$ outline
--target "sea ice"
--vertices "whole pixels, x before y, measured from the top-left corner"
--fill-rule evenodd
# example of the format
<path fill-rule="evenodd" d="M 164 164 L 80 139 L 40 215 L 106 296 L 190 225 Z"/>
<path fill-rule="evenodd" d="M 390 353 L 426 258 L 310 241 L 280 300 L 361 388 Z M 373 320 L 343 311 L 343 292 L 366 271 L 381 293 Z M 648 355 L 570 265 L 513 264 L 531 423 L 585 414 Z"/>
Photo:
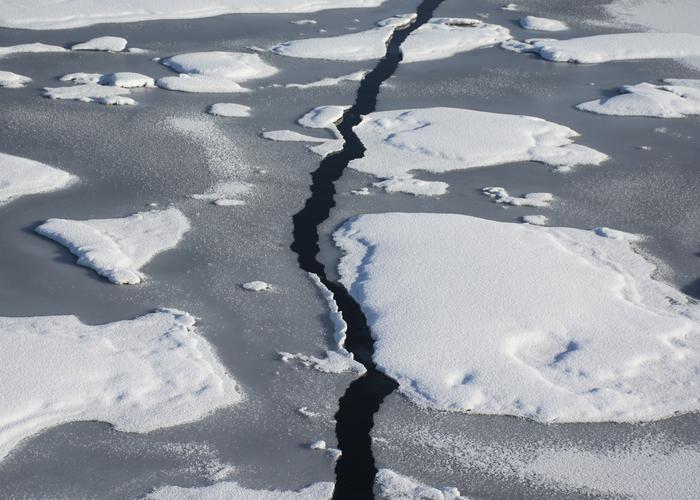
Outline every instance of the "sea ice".
<path fill-rule="evenodd" d="M 249 92 L 250 90 L 241 86 L 236 82 L 229 79 L 200 75 L 181 74 L 177 76 L 170 76 L 162 77 L 156 80 L 156 85 L 160 88 L 168 90 L 195 93 L 228 93 Z"/>
<path fill-rule="evenodd" d="M 439 181 L 425 181 L 413 178 L 412 176 L 394 176 L 372 184 L 373 186 L 378 187 L 389 193 L 401 192 L 418 196 L 440 196 L 446 194 L 450 184 Z"/>
<path fill-rule="evenodd" d="M 521 220 L 525 223 L 533 225 L 541 226 L 545 226 L 549 220 L 548 216 L 540 215 L 526 215 L 521 217 Z"/>
<path fill-rule="evenodd" d="M 220 181 L 204 194 L 193 194 L 190 198 L 211 202 L 219 206 L 237 206 L 245 204 L 245 201 L 240 199 L 248 196 L 252 189 L 253 185 L 248 183 L 237 181 Z"/>
<path fill-rule="evenodd" d="M 414 499 L 437 500 L 467 500 L 459 494 L 459 489 L 451 487 L 439 489 L 428 486 L 413 479 L 407 476 L 401 475 L 389 469 L 381 469 L 376 473 L 375 482 L 374 493 L 377 498 L 381 500 L 409 500 Z"/>
<path fill-rule="evenodd" d="M 161 487 L 147 496 L 145 500 L 330 500 L 334 490 L 334 483 L 330 482 L 316 483 L 299 491 L 255 490 L 242 487 L 235 482 L 220 482 L 210 486 L 191 488 L 185 488 L 174 486 Z"/>
<path fill-rule="evenodd" d="M 43 44 L 44 43 L 29 43 L 17 45 L 0 47 L 0 58 L 10 55 L 20 53 L 36 53 L 59 52 L 68 52 L 65 48 L 60 46 Z"/>
<path fill-rule="evenodd" d="M 142 282 L 146 276 L 139 270 L 159 253 L 176 247 L 184 235 L 190 228 L 188 220 L 177 208 L 169 208 L 164 210 L 143 212 L 119 219 L 68 220 L 64 219 L 50 219 L 36 228 L 36 232 L 65 246 L 78 258 L 78 264 L 92 269 L 115 284 L 136 284 Z"/>
<path fill-rule="evenodd" d="M 309 446 L 310 449 L 315 450 L 326 450 L 327 446 L 326 442 L 323 440 L 319 440 L 312 442 Z"/>
<path fill-rule="evenodd" d="M 217 103 L 212 105 L 208 108 L 207 112 L 212 115 L 224 117 L 247 117 L 251 116 L 251 109 L 249 106 L 233 103 Z"/>
<path fill-rule="evenodd" d="M 528 15 L 521 18 L 519 22 L 522 28 L 530 30 L 555 32 L 568 30 L 569 26 L 564 22 L 556 20 Z"/>
<path fill-rule="evenodd" d="M 700 115 L 700 80 L 666 79 L 659 85 L 644 83 L 620 87 L 620 94 L 612 97 L 587 102 L 577 105 L 577 109 L 605 115 L 630 116 L 643 116 L 665 118 L 678 118 L 690 115 Z"/>
<path fill-rule="evenodd" d="M 22 88 L 28 85 L 33 80 L 29 77 L 25 76 L 15 73 L 7 71 L 0 70 L 0 88 L 11 88 L 13 89 Z"/>
<path fill-rule="evenodd" d="M 24 439 L 47 428 L 74 421 L 102 421 L 110 423 L 118 430 L 128 432 L 147 432 L 200 419 L 215 410 L 238 402 L 243 398 L 236 383 L 227 373 L 207 341 L 195 332 L 195 318 L 186 313 L 170 309 L 161 309 L 155 312 L 135 319 L 94 326 L 84 324 L 76 316 L 0 317 L 0 371 L 3 382 L 0 388 L 0 458 L 4 457 Z"/>
<path fill-rule="evenodd" d="M 117 72 L 117 73 L 102 75 L 97 82 L 102 85 L 112 86 L 126 88 L 155 87 L 155 82 L 153 78 L 139 73 L 127 72 Z"/>
<path fill-rule="evenodd" d="M 0 153 L 0 206 L 20 197 L 26 195 L 48 192 L 62 189 L 77 181 L 77 177 L 58 169 L 36 161 L 11 155 Z"/>
<path fill-rule="evenodd" d="M 44 96 L 51 99 L 64 100 L 74 100 L 82 102 L 92 102 L 102 104 L 133 105 L 137 103 L 132 99 L 123 96 L 130 94 L 129 90 L 124 88 L 107 86 L 95 84 L 80 84 L 67 87 L 48 87 L 44 88 Z"/>
<path fill-rule="evenodd" d="M 597 165 L 608 159 L 606 155 L 590 148 L 571 143 L 578 134 L 570 128 L 535 117 L 492 113 L 454 108 L 424 108 L 416 109 L 374 112 L 364 117 L 354 130 L 367 150 L 363 158 L 351 161 L 349 165 L 354 169 L 380 177 L 404 176 L 415 170 L 424 170 L 438 173 L 454 170 L 495 165 L 521 161 L 538 161 L 565 171 L 576 165 L 588 164 Z"/>
<path fill-rule="evenodd" d="M 311 110 L 296 121 L 301 125 L 308 128 L 322 128 L 327 129 L 335 136 L 331 139 L 314 137 L 288 130 L 266 131 L 262 133 L 263 138 L 270 140 L 277 141 L 309 142 L 317 144 L 309 147 L 311 151 L 325 157 L 330 154 L 341 151 L 344 145 L 344 140 L 338 129 L 336 124 L 341 118 L 349 106 L 331 105 L 317 107 Z"/>
<path fill-rule="evenodd" d="M 333 237 L 344 254 L 339 265 L 340 280 L 366 312 L 375 341 L 374 359 L 379 368 L 397 381 L 402 392 L 419 405 L 450 411 L 513 415 L 545 422 L 641 421 L 659 419 L 700 409 L 696 378 L 700 368 L 700 307 L 674 288 L 652 278 L 655 267 L 635 251 L 629 238 L 603 236 L 597 231 L 497 222 L 463 215 L 390 213 L 365 215 L 350 219 Z"/>
<path fill-rule="evenodd" d="M 298 25 L 317 24 L 317 23 L 318 22 L 312 19 L 301 19 L 299 20 L 293 20 L 289 22 L 292 24 Z"/>
<path fill-rule="evenodd" d="M 98 73 L 93 73 L 77 72 L 75 73 L 70 73 L 62 76 L 58 79 L 63 82 L 69 82 L 75 84 L 97 84 L 104 74 Z"/>
<path fill-rule="evenodd" d="M 266 282 L 257 280 L 248 282 L 242 284 L 240 287 L 248 291 L 259 292 L 268 291 L 272 290 L 272 285 Z"/>
<path fill-rule="evenodd" d="M 279 71 L 274 67 L 266 63 L 256 54 L 233 52 L 214 51 L 210 52 L 198 52 L 181 54 L 160 60 L 162 64 L 181 74 L 198 75 L 229 80 L 237 82 L 241 82 L 253 79 L 265 78 L 275 74 Z"/>
<path fill-rule="evenodd" d="M 516 206 L 541 207 L 549 207 L 554 200 L 554 196 L 550 193 L 542 192 L 532 193 L 528 193 L 520 197 L 511 196 L 508 191 L 501 187 L 486 187 L 482 189 L 482 193 L 494 200 L 496 203 Z"/>
<path fill-rule="evenodd" d="M 304 84 L 293 83 L 284 85 L 287 88 L 292 88 L 305 89 L 323 87 L 334 86 L 346 81 L 361 81 L 368 72 L 366 69 L 352 73 L 335 77 L 327 77 L 320 80 Z"/>
<path fill-rule="evenodd" d="M 98 51 L 121 52 L 126 48 L 128 42 L 124 38 L 112 36 L 103 36 L 88 40 L 86 42 L 74 44 L 70 49 L 74 51 Z"/>

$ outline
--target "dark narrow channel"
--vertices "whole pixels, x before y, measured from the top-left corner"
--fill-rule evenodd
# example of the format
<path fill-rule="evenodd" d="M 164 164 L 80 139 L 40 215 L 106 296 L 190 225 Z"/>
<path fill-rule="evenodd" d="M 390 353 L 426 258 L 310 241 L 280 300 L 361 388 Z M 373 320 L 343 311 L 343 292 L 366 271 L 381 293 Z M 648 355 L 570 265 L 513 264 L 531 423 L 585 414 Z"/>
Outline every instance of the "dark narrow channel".
<path fill-rule="evenodd" d="M 364 156 L 365 148 L 352 130 L 360 121 L 362 116 L 375 111 L 380 85 L 394 74 L 402 58 L 400 47 L 410 33 L 429 20 L 442 0 L 424 0 L 417 8 L 417 17 L 413 23 L 395 31 L 387 46 L 387 53 L 361 81 L 354 104 L 344 114 L 338 128 L 345 141 L 343 150 L 322 160 L 317 170 L 312 173 L 311 195 L 307 200 L 303 209 L 293 216 L 293 241 L 291 248 L 298 256 L 299 265 L 303 270 L 317 274 L 326 287 L 331 291 L 348 326 L 346 348 L 368 369 L 366 374 L 352 382 L 339 401 L 339 408 L 336 414 L 336 434 L 342 455 L 336 465 L 336 484 L 334 499 L 348 499 L 357 500 L 373 498 L 373 483 L 377 471 L 372 452 L 370 433 L 373 426 L 373 419 L 384 398 L 398 387 L 395 381 L 378 371 L 372 359 L 373 341 L 367 321 L 360 307 L 343 286 L 328 279 L 324 267 L 317 259 L 319 251 L 319 238 L 318 227 L 329 217 L 331 209 L 335 206 L 335 183 L 340 177 L 350 161 Z"/>

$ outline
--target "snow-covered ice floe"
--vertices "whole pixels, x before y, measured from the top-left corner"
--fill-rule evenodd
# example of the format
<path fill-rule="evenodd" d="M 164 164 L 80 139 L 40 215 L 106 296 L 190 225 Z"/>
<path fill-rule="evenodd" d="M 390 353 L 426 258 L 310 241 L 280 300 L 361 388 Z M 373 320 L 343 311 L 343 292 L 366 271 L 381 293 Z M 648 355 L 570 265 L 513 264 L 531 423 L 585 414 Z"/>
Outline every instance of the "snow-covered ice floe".
<path fill-rule="evenodd" d="M 636 85 L 628 85 L 620 88 L 620 94 L 612 97 L 587 102 L 577 105 L 577 109 L 600 114 L 622 116 L 643 116 L 665 118 L 678 118 L 690 115 L 700 115 L 700 80 L 682 79 L 665 79 L 662 84 L 641 83 Z"/>
<path fill-rule="evenodd" d="M 77 181 L 77 177 L 64 171 L 36 161 L 11 155 L 0 153 L 0 206 L 22 196 L 60 190 Z"/>
<path fill-rule="evenodd" d="M 698 377 L 700 370 L 700 307 L 677 290 L 651 277 L 656 268 L 633 249 L 634 236 L 601 228 L 594 231 L 491 221 L 463 215 L 390 213 L 359 216 L 348 221 L 333 235 L 337 246 L 345 253 L 339 265 L 340 280 L 366 312 L 375 341 L 374 359 L 380 369 L 399 382 L 400 390 L 418 405 L 451 411 L 514 415 L 545 422 L 645 421 L 699 410 Z"/>
<path fill-rule="evenodd" d="M 425 181 L 413 178 L 412 176 L 395 176 L 372 184 L 388 193 L 394 193 L 398 192 L 420 196 L 440 196 L 446 194 L 450 184 L 439 181 Z"/>
<path fill-rule="evenodd" d="M 225 117 L 247 117 L 251 116 L 251 108 L 245 105 L 234 103 L 215 103 L 210 106 L 207 111 L 210 115 Z"/>
<path fill-rule="evenodd" d="M 0 458 L 4 458 L 20 441 L 47 428 L 74 421 L 105 421 L 124 432 L 144 432 L 197 420 L 217 409 L 239 402 L 243 397 L 234 380 L 229 376 L 209 344 L 195 332 L 195 319 L 187 313 L 169 309 L 162 309 L 135 319 L 94 326 L 84 324 L 75 316 L 19 317 L 0 317 L 0 373 L 3 382 L 0 386 Z"/>
<path fill-rule="evenodd" d="M 528 15 L 521 18 L 519 22 L 522 28 L 530 30 L 543 31 L 550 31 L 552 32 L 569 30 L 569 26 L 564 22 L 557 20 Z"/>
<path fill-rule="evenodd" d="M 510 195 L 507 190 L 502 187 L 486 187 L 482 189 L 482 193 L 492 199 L 496 203 L 516 206 L 541 207 L 549 207 L 554 200 L 554 196 L 550 193 L 543 192 L 529 193 L 525 194 L 521 197 L 515 197 Z"/>
<path fill-rule="evenodd" d="M 32 79 L 29 77 L 8 71 L 0 70 L 0 88 L 10 88 L 14 89 L 18 88 L 22 88 L 26 86 L 31 83 Z"/>
<path fill-rule="evenodd" d="M 120 52 L 124 51 L 127 45 L 128 41 L 124 38 L 112 36 L 104 36 L 100 37 L 94 38 L 84 42 L 75 44 L 71 46 L 71 50 L 76 51 L 99 51 Z"/>
<path fill-rule="evenodd" d="M 363 70 L 336 77 L 327 77 L 320 80 L 304 84 L 296 83 L 285 84 L 284 87 L 289 88 L 293 88 L 304 89 L 334 86 L 347 81 L 361 81 L 368 72 L 367 70 Z"/>
<path fill-rule="evenodd" d="M 15 54 L 24 53 L 35 53 L 68 52 L 68 50 L 63 47 L 54 45 L 50 45 L 42 43 L 29 43 L 17 45 L 0 47 L 0 58 Z"/>
<path fill-rule="evenodd" d="M 167 90 L 194 93 L 228 93 L 249 92 L 250 90 L 229 79 L 199 75 L 181 74 L 177 76 L 170 76 L 162 77 L 156 80 L 156 85 L 160 88 Z"/>
<path fill-rule="evenodd" d="M 365 31 L 336 36 L 317 38 L 311 38 L 289 41 L 275 46 L 270 49 L 274 53 L 285 56 L 301 58 L 322 59 L 345 61 L 358 61 L 381 58 L 385 55 L 387 42 L 391 37 L 395 29 L 411 23 L 415 18 L 416 14 L 404 14 L 391 17 L 378 22 L 376 27 Z"/>
<path fill-rule="evenodd" d="M 338 129 L 336 124 L 342 117 L 348 106 L 334 105 L 327 105 L 314 108 L 298 119 L 297 123 L 307 128 L 322 129 L 327 129 L 333 134 L 334 138 L 321 138 L 302 134 L 288 130 L 266 131 L 262 133 L 263 138 L 270 140 L 277 141 L 306 142 L 315 143 L 317 144 L 309 147 L 309 150 L 324 157 L 328 155 L 342 150 L 344 144 L 344 140 Z"/>
<path fill-rule="evenodd" d="M 46 97 L 57 100 L 74 100 L 82 102 L 97 103 L 107 105 L 135 105 L 138 103 L 133 99 L 127 96 L 131 92 L 125 88 L 88 83 L 64 87 L 45 87 L 43 94 Z"/>
<path fill-rule="evenodd" d="M 533 225 L 541 226 L 545 226 L 549 220 L 548 216 L 540 215 L 526 215 L 521 217 L 522 222 Z"/>
<path fill-rule="evenodd" d="M 272 291 L 272 285 L 266 282 L 258 280 L 254 280 L 256 281 L 252 281 L 244 283 L 240 286 L 245 290 L 255 292 Z"/>
<path fill-rule="evenodd" d="M 98 83 L 102 85 L 126 88 L 137 88 L 146 87 L 150 88 L 155 87 L 155 82 L 153 78 L 139 73 L 129 72 L 119 72 L 115 73 L 102 75 L 98 80 Z"/>
<path fill-rule="evenodd" d="M 192 19 L 239 13 L 308 13 L 328 9 L 355 8 L 367 8 L 379 6 L 384 0 L 234 0 L 172 0 L 165 2 L 161 0 L 122 0 L 117 2 L 109 0 L 35 0 L 31 2 L 24 0 L 4 0 L 0 14 L 0 27 L 34 29 L 66 29 L 105 23 L 123 23 L 162 19 Z"/>
<path fill-rule="evenodd" d="M 78 264 L 92 269 L 115 284 L 136 284 L 142 282 L 146 276 L 139 270 L 159 253 L 176 247 L 184 235 L 190 228 L 189 220 L 176 208 L 138 213 L 124 218 L 83 220 L 50 219 L 36 228 L 36 232 L 65 246 L 78 258 Z"/>
<path fill-rule="evenodd" d="M 315 483 L 298 491 L 262 490 L 257 490 L 246 488 L 232 481 L 227 481 L 203 487 L 187 488 L 172 486 L 163 487 L 146 496 L 145 500 L 330 500 L 334 490 L 334 483 L 328 482 Z"/>
<path fill-rule="evenodd" d="M 365 116 L 354 130 L 367 150 L 364 157 L 350 162 L 351 168 L 383 178 L 406 175 L 415 170 L 424 170 L 436 173 L 522 161 L 538 161 L 552 166 L 559 170 L 567 170 L 577 165 L 589 164 L 597 165 L 608 159 L 606 155 L 590 148 L 571 143 L 578 134 L 570 128 L 535 117 L 492 113 L 453 108 L 424 108 L 415 109 L 375 112 Z"/>
<path fill-rule="evenodd" d="M 410 477 L 402 475 L 388 469 L 380 469 L 377 473 L 375 478 L 374 493 L 376 498 L 382 500 L 402 500 L 418 499 L 441 500 L 466 500 L 466 497 L 462 497 L 458 489 L 453 487 L 449 487 L 438 489 L 424 484 Z"/>
<path fill-rule="evenodd" d="M 66 74 L 60 77 L 58 81 L 67 82 L 79 85 L 84 84 L 97 84 L 104 75 L 101 73 L 96 73 L 76 72 L 72 73 Z"/>

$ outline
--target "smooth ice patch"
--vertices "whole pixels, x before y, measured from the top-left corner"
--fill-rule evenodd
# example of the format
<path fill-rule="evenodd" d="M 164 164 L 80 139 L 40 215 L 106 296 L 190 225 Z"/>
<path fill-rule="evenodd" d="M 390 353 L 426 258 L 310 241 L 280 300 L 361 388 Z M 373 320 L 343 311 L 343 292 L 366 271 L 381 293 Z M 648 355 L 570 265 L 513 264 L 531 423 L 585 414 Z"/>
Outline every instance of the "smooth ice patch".
<path fill-rule="evenodd" d="M 32 79 L 29 77 L 15 73 L 7 71 L 0 70 L 0 88 L 10 88 L 15 89 L 24 87 L 31 83 Z"/>
<path fill-rule="evenodd" d="M 525 194 L 521 197 L 515 197 L 510 195 L 507 190 L 501 187 L 486 187 L 482 189 L 482 193 L 492 199 L 496 203 L 516 206 L 541 207 L 549 207 L 554 200 L 553 194 L 544 192 L 529 193 Z"/>
<path fill-rule="evenodd" d="M 74 86 L 64 87 L 44 87 L 43 96 L 56 100 L 73 100 L 83 102 L 104 104 L 107 105 L 133 105 L 137 104 L 135 100 L 125 96 L 131 93 L 125 88 L 107 86 L 96 84 L 79 84 Z"/>
<path fill-rule="evenodd" d="M 533 16 L 529 15 L 521 18 L 519 22 L 522 28 L 530 30 L 555 32 L 558 31 L 565 31 L 569 29 L 569 26 L 564 22 L 552 19 Z"/>
<path fill-rule="evenodd" d="M 624 86 L 619 89 L 620 94 L 609 98 L 604 98 L 579 104 L 576 108 L 581 110 L 599 114 L 622 116 L 642 116 L 664 118 L 678 118 L 690 115 L 700 115 L 700 80 L 680 79 L 665 79 L 662 84 L 657 85 L 648 83 Z"/>
<path fill-rule="evenodd" d="M 234 482 L 221 482 L 210 486 L 190 488 L 184 488 L 176 486 L 168 486 L 160 488 L 147 496 L 144 500 L 277 500 L 328 500 L 332 497 L 334 489 L 334 483 L 328 482 L 317 483 L 297 491 L 263 490 L 256 490 L 245 488 Z"/>
<path fill-rule="evenodd" d="M 394 193 L 398 192 L 420 196 L 440 196 L 446 194 L 450 184 L 439 181 L 425 181 L 413 178 L 412 176 L 395 176 L 372 184 L 388 193 Z"/>
<path fill-rule="evenodd" d="M 145 275 L 139 270 L 159 253 L 176 247 L 184 235 L 190 228 L 188 219 L 176 208 L 169 208 L 164 210 L 143 212 L 119 219 L 96 219 L 83 221 L 60 219 L 50 219 L 36 228 L 36 232 L 65 246 L 78 258 L 78 264 L 92 269 L 115 284 L 137 284 L 145 280 Z"/>
<path fill-rule="evenodd" d="M 559 170 L 567 170 L 577 165 L 597 165 L 608 159 L 606 155 L 590 148 L 571 143 L 578 134 L 570 128 L 535 117 L 492 113 L 453 108 L 424 108 L 416 109 L 376 112 L 366 115 L 354 130 L 367 150 L 364 157 L 350 162 L 351 168 L 380 177 L 404 176 L 415 170 L 424 170 L 438 173 L 454 170 L 488 166 L 523 161 L 536 161 L 550 165 Z"/>
<path fill-rule="evenodd" d="M 251 108 L 245 105 L 233 103 L 217 103 L 210 106 L 207 111 L 210 115 L 225 117 L 247 117 L 251 116 Z"/>
<path fill-rule="evenodd" d="M 381 500 L 405 500 L 416 499 L 439 500 L 466 500 L 466 497 L 462 497 L 458 489 L 451 487 L 439 489 L 428 486 L 410 477 L 402 475 L 388 469 L 380 469 L 377 473 L 375 479 L 374 493 L 376 497 Z"/>
<path fill-rule="evenodd" d="M 359 216 L 347 222 L 334 236 L 337 246 L 345 252 L 339 266 L 341 281 L 366 312 L 375 341 L 374 359 L 380 369 L 399 382 L 401 392 L 419 405 L 450 411 L 513 415 L 545 422 L 641 421 L 659 419 L 700 409 L 697 385 L 700 368 L 700 307 L 680 292 L 651 277 L 656 268 L 633 249 L 630 239 L 604 229 L 593 231 L 498 222 L 461 215 L 392 213 Z"/>
<path fill-rule="evenodd" d="M 64 171 L 36 161 L 11 155 L 0 153 L 0 206 L 22 196 L 60 190 L 77 181 L 78 178 Z"/>
<path fill-rule="evenodd" d="M 99 51 L 120 52 L 124 51 L 128 43 L 126 39 L 120 37 L 110 36 L 103 36 L 101 37 L 94 38 L 84 42 L 75 44 L 70 48 L 74 51 Z"/>
<path fill-rule="evenodd" d="M 40 53 L 63 52 L 67 52 L 68 50 L 61 46 L 51 45 L 40 43 L 28 43 L 26 44 L 22 44 L 11 46 L 0 47 L 0 58 L 19 53 Z"/>
<path fill-rule="evenodd" d="M 47 428 L 74 421 L 104 421 L 125 432 L 145 432 L 198 420 L 215 410 L 239 402 L 242 396 L 235 382 L 228 374 L 205 339 L 196 334 L 194 318 L 186 313 L 168 308 L 135 319 L 94 326 L 84 324 L 76 316 L 0 317 L 0 373 L 3 382 L 0 386 L 0 459 L 4 457 L 23 440 Z"/>

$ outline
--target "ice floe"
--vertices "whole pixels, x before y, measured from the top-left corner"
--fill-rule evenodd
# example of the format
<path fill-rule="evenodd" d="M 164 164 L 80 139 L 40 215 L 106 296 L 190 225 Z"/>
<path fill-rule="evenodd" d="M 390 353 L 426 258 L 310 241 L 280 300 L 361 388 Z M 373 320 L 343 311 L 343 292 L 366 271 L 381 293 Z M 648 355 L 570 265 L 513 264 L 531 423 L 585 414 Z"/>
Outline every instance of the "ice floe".
<path fill-rule="evenodd" d="M 181 54 L 163 59 L 161 63 L 179 73 L 193 75 L 199 75 L 241 82 L 253 79 L 265 78 L 276 74 L 278 70 L 274 67 L 264 62 L 258 54 L 217 51 L 210 52 L 197 52 Z"/>
<path fill-rule="evenodd" d="M 251 108 L 245 105 L 233 103 L 215 103 L 210 106 L 207 111 L 210 115 L 225 117 L 247 117 L 251 116 Z"/>
<path fill-rule="evenodd" d="M 309 147 L 311 151 L 325 157 L 342 149 L 344 145 L 344 140 L 338 129 L 336 124 L 342 117 L 348 106 L 332 105 L 327 105 L 314 108 L 298 119 L 297 123 L 307 128 L 326 129 L 330 131 L 335 137 L 331 139 L 315 137 L 288 130 L 266 131 L 262 133 L 263 138 L 270 140 L 277 141 L 308 142 L 317 144 Z"/>
<path fill-rule="evenodd" d="M 636 85 L 628 85 L 620 88 L 620 94 L 612 97 L 587 102 L 577 105 L 577 109 L 599 114 L 623 116 L 643 116 L 665 118 L 677 118 L 689 115 L 700 115 L 700 80 L 678 79 L 665 79 L 662 84 L 641 83 Z"/>
<path fill-rule="evenodd" d="M 155 82 L 153 78 L 139 73 L 129 72 L 119 72 L 115 73 L 102 75 L 97 82 L 102 85 L 119 87 L 124 88 L 128 88 L 155 87 Z"/>
<path fill-rule="evenodd" d="M 110 36 L 104 36 L 100 37 L 94 38 L 84 42 L 75 44 L 71 46 L 71 50 L 76 51 L 99 51 L 120 52 L 124 51 L 128 43 L 126 39 L 120 37 Z"/>
<path fill-rule="evenodd" d="M 97 84 L 100 80 L 104 74 L 98 73 L 93 73 L 77 72 L 75 73 L 70 73 L 62 76 L 58 79 L 63 82 L 69 82 L 75 84 Z"/>
<path fill-rule="evenodd" d="M 521 18 L 519 22 L 522 28 L 530 30 L 555 32 L 568 30 L 569 26 L 564 22 L 557 20 L 528 15 Z"/>
<path fill-rule="evenodd" d="M 31 83 L 32 79 L 29 77 L 15 73 L 7 71 L 0 70 L 0 88 L 10 88 L 15 89 L 24 87 Z"/>
<path fill-rule="evenodd" d="M 549 207 L 555 198 L 551 193 L 542 192 L 530 193 L 525 194 L 521 197 L 515 197 L 510 195 L 507 190 L 502 187 L 486 187 L 482 189 L 482 193 L 492 199 L 495 203 L 517 206 L 540 207 Z"/>
<path fill-rule="evenodd" d="M 373 186 L 378 187 L 389 193 L 401 192 L 418 196 L 440 196 L 446 194 L 450 184 L 439 181 L 425 181 L 413 178 L 412 176 L 394 176 L 372 184 Z"/>
<path fill-rule="evenodd" d="M 291 24 L 300 25 L 317 24 L 317 21 L 312 19 L 302 19 L 298 20 L 294 20 L 290 21 Z"/>
<path fill-rule="evenodd" d="M 0 153 L 0 206 L 22 196 L 48 192 L 62 189 L 77 181 L 76 177 L 64 171 L 36 161 L 8 154 Z"/>
<path fill-rule="evenodd" d="M 76 316 L 0 317 L 0 372 L 3 382 L 0 388 L 0 457 L 4 457 L 24 439 L 47 428 L 74 421 L 105 421 L 124 432 L 144 432 L 198 420 L 217 409 L 239 402 L 243 398 L 235 382 L 228 374 L 205 339 L 196 334 L 194 318 L 187 313 L 169 309 L 162 309 L 135 319 L 93 326 L 84 324 Z"/>
<path fill-rule="evenodd" d="M 363 70 L 336 77 L 327 77 L 320 80 L 304 84 L 294 83 L 283 85 L 287 88 L 292 88 L 305 89 L 323 87 L 334 86 L 347 81 L 361 81 L 368 72 L 367 70 Z"/>
<path fill-rule="evenodd" d="M 520 6 L 518 4 L 514 3 L 509 3 L 500 7 L 500 10 L 507 11 L 518 11 L 520 10 Z"/>
<path fill-rule="evenodd" d="M 266 282 L 258 280 L 247 282 L 242 284 L 240 287 L 248 291 L 257 292 L 269 291 L 272 290 L 272 285 Z"/>
<path fill-rule="evenodd" d="M 156 80 L 156 85 L 160 88 L 167 90 L 194 93 L 228 93 L 249 92 L 250 90 L 239 85 L 237 82 L 223 78 L 198 75 L 181 74 L 177 76 L 170 76 L 162 77 Z"/>
<path fill-rule="evenodd" d="M 67 52 L 68 50 L 63 47 L 54 45 L 50 45 L 42 43 L 28 43 L 26 44 L 22 44 L 11 46 L 0 47 L 0 58 L 14 54 L 23 53 L 36 53 Z"/>
<path fill-rule="evenodd" d="M 159 253 L 176 247 L 184 235 L 190 228 L 188 219 L 176 208 L 138 213 L 124 218 L 83 220 L 50 219 L 36 228 L 36 232 L 65 246 L 78 258 L 78 264 L 92 269 L 115 284 L 136 284 L 142 282 L 146 276 L 139 270 Z"/>
<path fill-rule="evenodd" d="M 96 84 L 81 84 L 77 85 L 64 87 L 45 87 L 43 94 L 46 97 L 57 100 L 74 100 L 82 102 L 105 104 L 106 105 L 135 105 L 137 101 L 125 96 L 131 93 L 129 90 L 124 88 L 107 86 Z"/>
<path fill-rule="evenodd" d="M 214 204 L 220 206 L 235 206 L 244 205 L 245 201 L 241 199 L 247 197 L 252 190 L 253 185 L 251 184 L 239 181 L 220 181 L 205 193 L 191 195 L 190 197 L 194 199 L 212 202 Z"/>
<path fill-rule="evenodd" d="M 403 55 L 402 62 L 406 63 L 447 58 L 461 52 L 473 50 L 477 48 L 491 46 L 512 38 L 508 29 L 502 26 L 492 24 L 488 24 L 476 19 L 460 18 L 433 18 L 410 34 L 401 46 L 401 51 Z"/>
<path fill-rule="evenodd" d="M 545 226 L 549 220 L 548 216 L 540 215 L 526 215 L 521 217 L 522 222 L 533 225 L 541 226 Z"/>
<path fill-rule="evenodd" d="M 545 422 L 641 421 L 659 419 L 700 409 L 700 398 L 697 392 L 697 374 L 700 369 L 700 307 L 677 290 L 651 277 L 656 268 L 635 251 L 629 238 L 612 237 L 605 232 L 498 222 L 460 215 L 392 213 L 356 216 L 334 234 L 336 244 L 345 252 L 339 266 L 341 281 L 367 314 L 375 341 L 374 359 L 380 369 L 398 381 L 401 391 L 417 404 L 444 410 L 521 416 Z"/>
<path fill-rule="evenodd" d="M 567 170 L 577 165 L 597 165 L 608 159 L 606 155 L 590 148 L 571 143 L 578 134 L 570 128 L 535 117 L 492 113 L 454 108 L 424 108 L 416 109 L 374 112 L 364 117 L 354 130 L 367 150 L 364 157 L 350 162 L 351 168 L 380 177 L 404 176 L 415 170 L 424 170 L 438 173 L 454 170 L 488 166 L 519 161 L 538 161 L 552 166 L 559 170 Z"/>
<path fill-rule="evenodd" d="M 412 478 L 397 473 L 388 469 L 380 469 L 377 473 L 375 479 L 374 493 L 377 499 L 384 500 L 406 500 L 415 499 L 438 500 L 466 500 L 466 497 L 462 497 L 458 489 L 453 487 L 439 489 L 431 487 L 419 482 Z"/>
<path fill-rule="evenodd" d="M 298 491 L 262 490 L 249 489 L 241 486 L 235 482 L 220 482 L 210 486 L 190 488 L 171 486 L 163 487 L 148 495 L 144 500 L 330 500 L 334 490 L 334 483 L 330 482 L 315 483 Z"/>

